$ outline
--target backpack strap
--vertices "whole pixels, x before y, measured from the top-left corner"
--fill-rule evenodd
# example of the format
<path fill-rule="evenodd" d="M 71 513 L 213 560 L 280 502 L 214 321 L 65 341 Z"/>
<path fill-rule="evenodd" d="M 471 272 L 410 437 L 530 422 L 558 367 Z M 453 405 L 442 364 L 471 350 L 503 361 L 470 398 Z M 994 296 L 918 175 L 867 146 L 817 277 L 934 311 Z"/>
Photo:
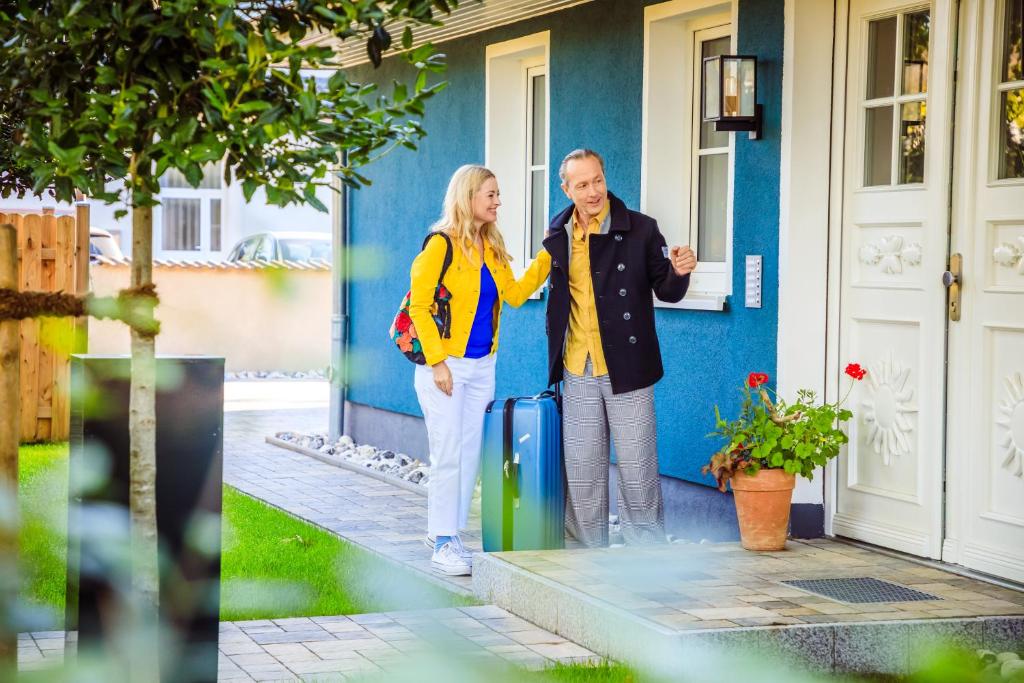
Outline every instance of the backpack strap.
<path fill-rule="evenodd" d="M 440 235 L 444 240 L 446 244 L 446 250 L 444 259 L 438 279 L 438 284 L 441 284 L 453 260 L 453 246 L 450 237 L 444 231 L 437 231 L 429 233 L 422 244 L 421 251 L 425 250 L 430 240 L 436 235 Z"/>

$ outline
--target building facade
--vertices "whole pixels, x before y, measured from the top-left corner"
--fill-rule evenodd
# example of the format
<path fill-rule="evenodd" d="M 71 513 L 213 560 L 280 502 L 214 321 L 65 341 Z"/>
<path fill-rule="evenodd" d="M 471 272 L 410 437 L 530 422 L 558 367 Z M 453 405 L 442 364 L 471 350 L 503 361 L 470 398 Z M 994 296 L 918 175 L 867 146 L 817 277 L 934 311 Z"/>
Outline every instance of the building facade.
<path fill-rule="evenodd" d="M 732 503 L 699 470 L 719 444 L 709 439 L 716 404 L 726 415 L 738 409 L 740 386 L 749 372 L 766 372 L 783 397 L 807 387 L 832 400 L 846 393 L 845 363 L 860 362 L 870 373 L 851 393 L 850 445 L 836 462 L 795 492 L 793 518 L 794 535 L 837 535 L 1024 581 L 1024 86 L 1021 0 L 902 2 L 891 0 L 604 0 L 530 3 L 493 1 L 463 8 L 429 36 L 447 56 L 449 87 L 427 104 L 427 137 L 417 152 L 398 151 L 367 169 L 373 185 L 348 194 L 346 216 L 353 254 L 373 254 L 372 275 L 350 280 L 347 431 L 357 439 L 426 455 L 425 437 L 412 384 L 412 366 L 388 344 L 385 333 L 408 282 L 408 268 L 439 208 L 449 176 L 463 163 L 483 163 L 496 172 L 503 196 L 498 222 L 520 269 L 537 251 L 548 219 L 567 204 L 556 173 L 560 159 L 571 149 L 588 146 L 604 154 L 609 188 L 630 206 L 656 217 L 669 243 L 694 245 L 700 264 L 682 304 L 657 304 L 657 323 L 667 375 L 656 387 L 660 459 L 670 532 L 692 538 L 730 538 L 736 534 Z M 763 135 L 717 132 L 700 118 L 702 59 L 723 53 L 757 57 L 757 102 L 763 106 Z M 504 316 L 498 361 L 498 396 L 534 394 L 544 388 L 546 355 L 542 295 Z M 403 74 L 401 60 L 390 58 L 377 70 L 353 64 L 353 77 L 387 83 Z"/>

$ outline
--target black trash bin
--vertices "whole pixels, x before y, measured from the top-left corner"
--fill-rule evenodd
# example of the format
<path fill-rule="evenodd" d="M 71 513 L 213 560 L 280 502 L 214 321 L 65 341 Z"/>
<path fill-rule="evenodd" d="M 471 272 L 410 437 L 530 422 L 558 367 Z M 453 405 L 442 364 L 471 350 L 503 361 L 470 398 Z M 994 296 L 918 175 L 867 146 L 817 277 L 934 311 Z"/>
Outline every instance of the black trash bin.
<path fill-rule="evenodd" d="M 177 683 L 214 682 L 217 678 L 221 533 L 224 358 L 158 355 L 156 404 L 157 520 L 161 548 L 160 621 L 175 634 L 161 654 L 161 680 Z M 126 356 L 77 355 L 72 357 L 71 400 L 69 535 L 66 623 L 69 632 L 78 630 L 78 651 L 108 651 L 131 587 L 124 554 L 129 543 L 129 433 L 128 428 L 130 359 Z"/>

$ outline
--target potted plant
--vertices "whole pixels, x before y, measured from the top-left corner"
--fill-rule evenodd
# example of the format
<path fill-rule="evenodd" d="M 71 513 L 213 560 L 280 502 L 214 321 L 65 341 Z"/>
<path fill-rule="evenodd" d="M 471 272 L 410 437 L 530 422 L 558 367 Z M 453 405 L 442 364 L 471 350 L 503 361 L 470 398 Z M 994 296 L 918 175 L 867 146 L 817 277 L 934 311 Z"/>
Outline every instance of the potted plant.
<path fill-rule="evenodd" d="M 715 405 L 716 429 L 707 436 L 726 439 L 725 445 L 713 455 L 702 471 L 715 477 L 721 492 L 730 484 L 734 493 L 742 545 L 747 550 L 766 551 L 784 549 L 788 529 L 791 501 L 796 474 L 812 480 L 814 470 L 836 456 L 848 438 L 840 426 L 852 417 L 852 412 L 842 407 L 849 393 L 835 403 L 817 403 L 815 391 L 798 390 L 796 402 L 787 403 L 767 386 L 770 377 L 763 373 L 750 373 L 742 389 L 743 397 L 739 416 L 734 420 L 724 420 Z M 851 378 L 850 388 L 867 374 L 858 364 L 849 364 L 844 372 Z"/>

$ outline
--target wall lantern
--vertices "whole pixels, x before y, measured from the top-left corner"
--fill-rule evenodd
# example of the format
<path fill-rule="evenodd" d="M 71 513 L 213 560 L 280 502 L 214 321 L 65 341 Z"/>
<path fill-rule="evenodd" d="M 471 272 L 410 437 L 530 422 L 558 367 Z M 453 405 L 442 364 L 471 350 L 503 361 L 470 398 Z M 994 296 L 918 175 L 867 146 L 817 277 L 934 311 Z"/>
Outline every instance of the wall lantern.
<path fill-rule="evenodd" d="M 715 131 L 749 131 L 749 139 L 760 139 L 762 132 L 762 105 L 757 103 L 757 58 L 753 56 L 721 55 L 704 58 L 702 68 L 702 117 L 704 122 L 715 122 Z"/>

